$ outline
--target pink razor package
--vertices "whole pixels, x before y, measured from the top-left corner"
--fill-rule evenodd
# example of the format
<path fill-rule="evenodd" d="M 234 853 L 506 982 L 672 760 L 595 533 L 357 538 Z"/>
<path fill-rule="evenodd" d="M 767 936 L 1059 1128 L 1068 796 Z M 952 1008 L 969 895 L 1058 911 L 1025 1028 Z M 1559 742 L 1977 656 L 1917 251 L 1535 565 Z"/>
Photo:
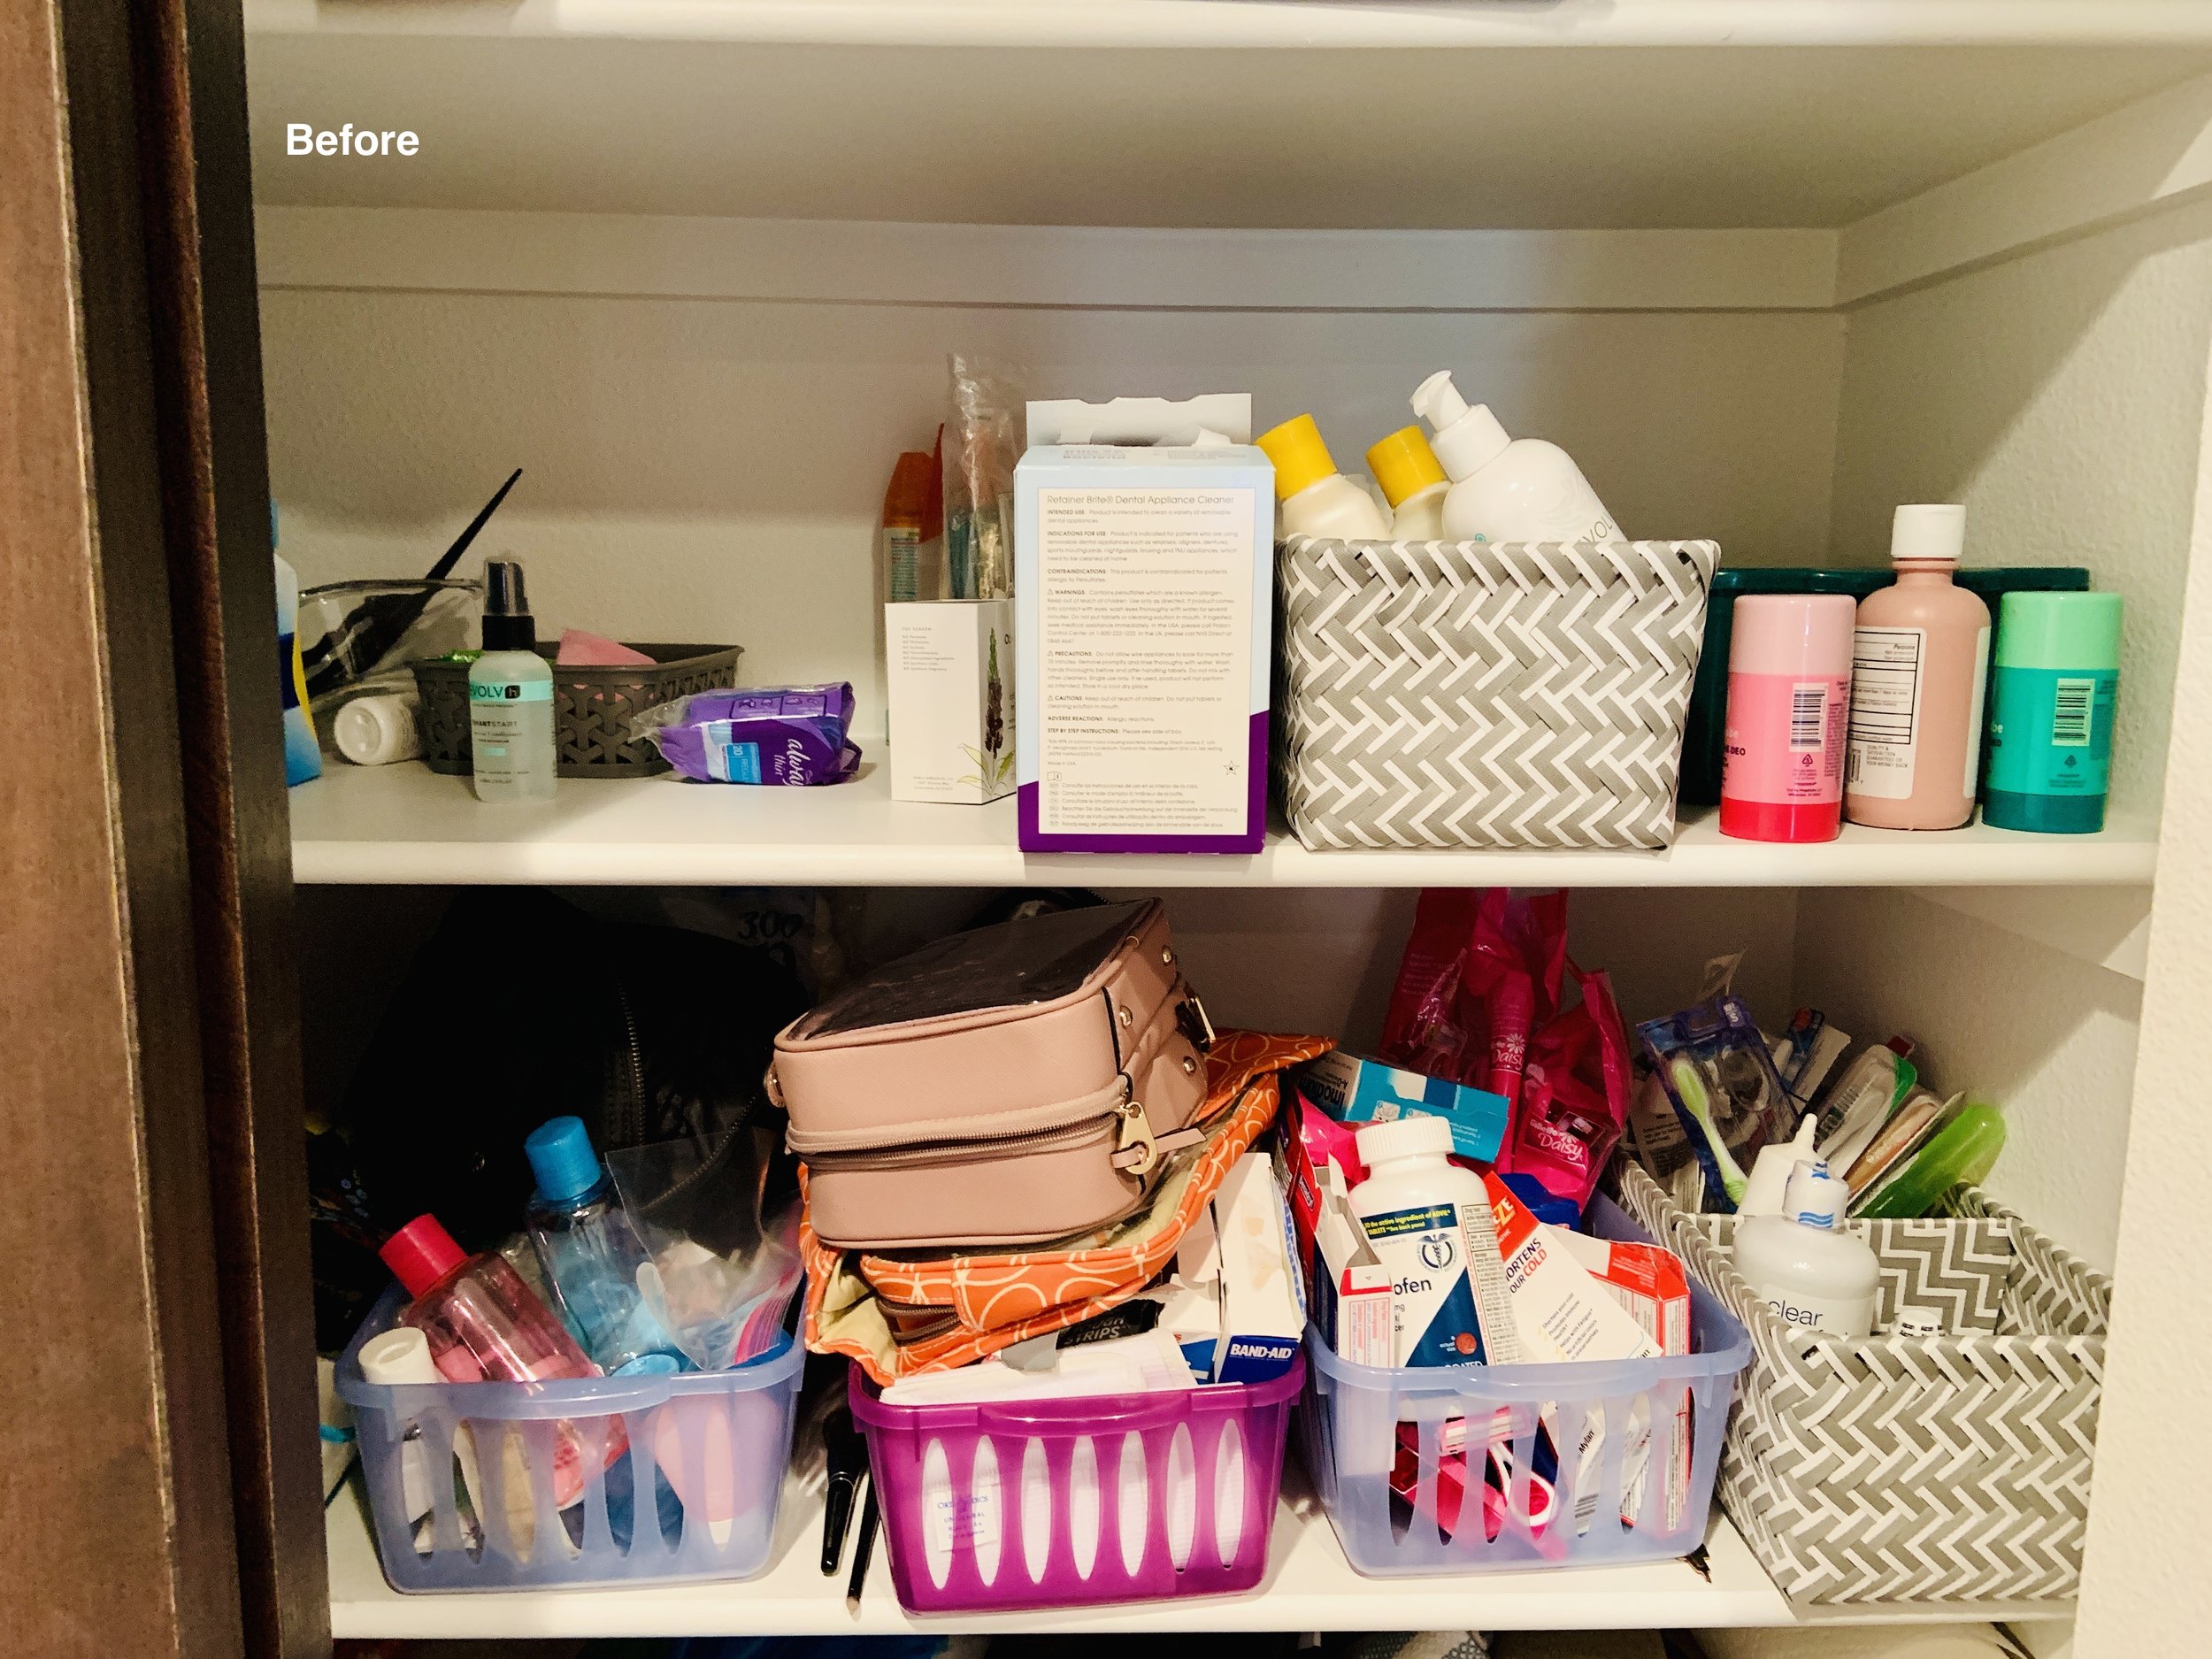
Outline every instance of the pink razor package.
<path fill-rule="evenodd" d="M 1496 1171 L 1531 1176 L 1554 1196 L 1582 1207 L 1623 1132 L 1633 1088 L 1632 1053 L 1607 975 L 1582 971 L 1567 955 L 1567 894 L 1559 891 L 1525 897 L 1494 890 L 1425 889 L 1390 1000 L 1379 1052 L 1386 1064 L 1488 1090 L 1510 1102 L 1510 1120 L 1494 1164 Z"/>
<path fill-rule="evenodd" d="M 1432 1504 L 1420 1484 L 1418 1425 L 1409 1422 L 1399 1423 L 1391 1484 L 1393 1496 L 1412 1507 L 1417 1516 L 1432 1522 L 1446 1537 L 1455 1536 L 1465 1508 L 1469 1484 L 1466 1419 L 1452 1417 L 1440 1425 L 1438 1460 Z M 1495 1541 L 1511 1509 L 1505 1492 L 1510 1482 L 1512 1455 L 1509 1446 L 1494 1442 L 1485 1448 L 1483 1475 L 1478 1483 L 1486 1540 Z M 1530 1514 L 1525 1517 L 1529 1532 L 1540 1535 L 1554 1517 L 1556 1508 L 1556 1491 L 1549 1479 L 1532 1471 L 1528 1487 Z"/>

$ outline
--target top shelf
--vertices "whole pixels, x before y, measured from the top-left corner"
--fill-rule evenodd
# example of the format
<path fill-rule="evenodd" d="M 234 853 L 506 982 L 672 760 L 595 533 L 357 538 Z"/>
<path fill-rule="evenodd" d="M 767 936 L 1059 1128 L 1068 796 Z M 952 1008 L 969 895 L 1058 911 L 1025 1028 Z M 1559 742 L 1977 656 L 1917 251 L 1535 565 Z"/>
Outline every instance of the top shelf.
<path fill-rule="evenodd" d="M 1395 887 L 1506 885 L 1640 887 L 2147 886 L 2154 878 L 2157 835 L 2150 826 L 2115 824 L 2097 836 L 2041 836 L 1983 827 L 1922 834 L 1850 827 L 1834 842 L 1794 846 L 1724 840 L 1709 810 L 1694 809 L 1670 851 L 1310 851 L 1279 832 L 1258 856 L 1025 856 L 1017 849 L 1011 798 L 982 808 L 893 802 L 879 753 L 849 784 L 806 790 L 686 784 L 672 778 L 563 783 L 549 806 L 487 806 L 475 802 L 467 779 L 434 774 L 419 763 L 365 769 L 342 764 L 290 792 L 295 879 L 303 884 L 461 885 L 819 886 L 1217 887 Z"/>
<path fill-rule="evenodd" d="M 1572 0 L 1546 5 L 1192 0 L 512 0 L 499 4 L 248 0 L 256 189 L 269 204 L 586 211 L 742 219 L 1267 229 L 1839 228 L 2212 68 L 2212 5 L 2183 0 Z M 416 130 L 415 157 L 288 156 L 287 124 Z"/>
<path fill-rule="evenodd" d="M 2200 0 L 1556 0 L 1543 5 L 1466 0 L 246 0 L 248 27 L 257 33 L 496 35 L 794 43 L 994 46 L 1341 47 L 1950 44 L 1982 42 L 2178 42 L 2212 40 Z"/>

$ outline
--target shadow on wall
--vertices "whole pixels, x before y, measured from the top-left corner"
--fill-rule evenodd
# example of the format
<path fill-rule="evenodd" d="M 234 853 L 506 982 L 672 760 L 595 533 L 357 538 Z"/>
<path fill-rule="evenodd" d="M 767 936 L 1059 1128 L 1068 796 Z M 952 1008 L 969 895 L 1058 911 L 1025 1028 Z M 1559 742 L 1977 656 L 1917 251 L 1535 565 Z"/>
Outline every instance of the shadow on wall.
<path fill-rule="evenodd" d="M 2212 202 L 2203 202 L 1868 306 L 1849 315 L 1829 557 L 1841 565 L 1878 564 L 1886 557 L 1891 508 L 1902 501 L 1962 501 L 1968 505 L 1966 558 L 1976 565 L 2085 565 L 2099 588 L 2122 592 L 2129 603 L 2112 790 L 2116 812 L 2155 812 L 2168 736 L 2165 688 L 2172 684 L 2201 449 L 2212 302 Z"/>
<path fill-rule="evenodd" d="M 1817 314 L 1233 312 L 985 309 L 403 292 L 273 290 L 263 296 L 273 472 L 279 497 L 303 524 L 374 542 L 402 535 L 424 543 L 515 464 L 530 469 L 515 514 L 643 520 L 758 536 L 793 521 L 873 525 L 895 455 L 928 445 L 944 406 L 947 352 L 976 349 L 1021 364 L 1036 394 L 1089 397 L 1249 388 L 1260 426 L 1312 409 L 1347 470 L 1362 470 L 1365 447 L 1414 419 L 1406 397 L 1431 370 L 1448 365 L 1515 431 L 1565 443 L 1624 521 L 1643 536 L 1713 534 L 1749 558 L 1797 557 L 1824 533 L 1843 321 Z"/>
<path fill-rule="evenodd" d="M 2141 983 L 2050 948 L 2031 944 L 2015 933 L 1893 889 L 1832 889 L 1800 895 L 1794 980 L 1799 999 L 1821 1008 L 1859 1043 L 1904 1033 L 1923 1045 L 1914 1057 L 1929 1086 L 1945 1094 L 1968 1089 L 2001 1107 L 2008 1129 L 2007 1146 L 1988 1184 L 1993 1191 L 2097 1266 L 2109 1271 L 2116 1240 L 2141 1007 Z"/>

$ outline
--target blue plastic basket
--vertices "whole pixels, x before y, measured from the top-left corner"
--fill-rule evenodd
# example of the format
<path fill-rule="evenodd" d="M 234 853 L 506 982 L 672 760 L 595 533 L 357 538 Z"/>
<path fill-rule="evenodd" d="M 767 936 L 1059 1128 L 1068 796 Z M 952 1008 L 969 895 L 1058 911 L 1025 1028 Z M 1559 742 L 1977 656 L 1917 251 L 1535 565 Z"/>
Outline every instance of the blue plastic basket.
<path fill-rule="evenodd" d="M 363 1377 L 357 1356 L 363 1343 L 390 1326 L 404 1299 L 395 1286 L 366 1318 L 336 1366 L 336 1391 L 355 1410 L 357 1440 L 386 1578 L 399 1592 L 457 1592 L 747 1578 L 768 1565 L 805 1354 L 791 1339 L 746 1365 L 726 1371 L 549 1382 L 376 1385 Z M 433 1502 L 427 1535 L 419 1548 L 403 1486 L 403 1461 L 411 1455 L 441 1476 L 426 1479 Z M 553 1468 L 563 1441 L 580 1451 L 583 1491 L 565 1510 L 556 1508 Z M 472 1452 L 479 1537 L 465 1540 L 456 1489 L 457 1443 Z M 626 1434 L 628 1445 L 609 1459 L 606 1448 Z"/>
<path fill-rule="evenodd" d="M 1729 1409 L 1752 1349 L 1747 1330 L 1698 1284 L 1691 1283 L 1693 1354 L 1646 1360 L 1414 1369 L 1371 1368 L 1342 1361 L 1310 1329 L 1308 1386 L 1299 1416 L 1305 1464 L 1346 1555 L 1357 1572 L 1372 1577 L 1440 1575 L 1671 1559 L 1702 1544 Z M 1465 1442 L 1464 1469 L 1478 1471 L 1448 1531 L 1437 1518 L 1448 1428 Z M 1586 1469 L 1576 1458 L 1551 1459 L 1537 1440 L 1547 1414 L 1568 1435 L 1601 1422 L 1603 1439 Z M 1603 1238 L 1649 1242 L 1649 1235 L 1601 1194 L 1591 1202 L 1591 1229 Z M 1638 1417 L 1655 1425 L 1648 1471 L 1623 1503 L 1624 1458 Z M 1686 1394 L 1692 1406 L 1688 1471 L 1670 1493 L 1669 1426 Z M 1408 1497 L 1391 1491 L 1402 1424 L 1414 1425 L 1418 1471 Z M 1495 1532 L 1483 1520 L 1482 1473 L 1493 1453 L 1503 1474 Z M 1531 1525 L 1532 1474 L 1551 1473 L 1556 1498 L 1543 1525 Z"/>

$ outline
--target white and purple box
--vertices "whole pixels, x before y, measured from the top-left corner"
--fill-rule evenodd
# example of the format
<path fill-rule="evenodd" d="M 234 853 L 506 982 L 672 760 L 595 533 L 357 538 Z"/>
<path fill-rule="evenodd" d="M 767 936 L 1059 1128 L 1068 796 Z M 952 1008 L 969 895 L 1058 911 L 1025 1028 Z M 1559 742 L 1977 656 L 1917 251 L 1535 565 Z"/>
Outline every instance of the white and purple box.
<path fill-rule="evenodd" d="M 1248 397 L 1118 401 L 1108 405 L 1030 405 L 1032 445 L 1016 469 L 1016 772 L 1019 844 L 1025 852 L 1257 853 L 1264 841 L 1273 580 L 1273 465 L 1248 442 Z M 1111 442 L 1035 442 L 1068 428 L 1041 410 L 1183 411 L 1217 404 L 1241 405 L 1243 423 L 1225 439 L 1212 407 L 1198 411 L 1197 442 L 1177 442 L 1102 421 Z"/>

